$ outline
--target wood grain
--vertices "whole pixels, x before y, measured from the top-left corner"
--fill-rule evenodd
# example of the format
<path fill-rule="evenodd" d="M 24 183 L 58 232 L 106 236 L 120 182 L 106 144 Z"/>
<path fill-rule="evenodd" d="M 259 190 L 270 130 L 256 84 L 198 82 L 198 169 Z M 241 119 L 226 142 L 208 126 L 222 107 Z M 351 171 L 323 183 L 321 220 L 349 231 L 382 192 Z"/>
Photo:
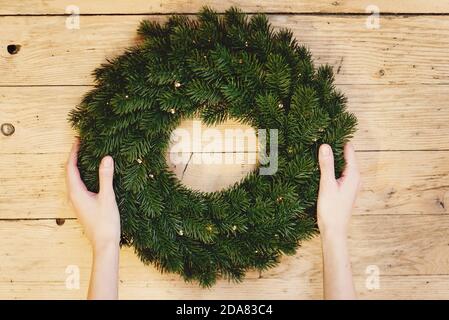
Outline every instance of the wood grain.
<path fill-rule="evenodd" d="M 322 299 L 322 282 L 321 278 L 313 279 L 295 279 L 296 287 L 291 287 L 293 279 L 272 279 L 244 280 L 248 285 L 243 288 L 244 284 L 237 287 L 231 284 L 220 284 L 216 290 L 182 290 L 176 281 L 147 276 L 144 280 L 130 281 L 121 281 L 119 287 L 119 299 L 137 299 L 141 300 L 154 299 L 175 299 L 179 300 L 206 299 L 232 300 L 243 299 L 267 300 L 267 296 L 271 299 Z M 449 275 L 410 275 L 408 276 L 381 276 L 380 289 L 366 289 L 366 276 L 353 276 L 359 299 L 406 300 L 414 299 L 437 300 L 448 300 Z M 16 281 L 0 282 L 0 296 L 4 299 L 50 299 L 54 300 L 71 299 L 85 299 L 87 292 L 87 270 L 82 273 L 83 277 L 80 290 L 73 289 L 71 290 L 65 289 L 64 280 L 54 282 L 42 280 L 34 281 Z M 251 290 L 251 295 L 243 295 L 247 287 Z"/>
<path fill-rule="evenodd" d="M 431 290 L 439 289 L 436 296 L 448 298 L 449 293 L 436 283 L 434 279 L 444 279 L 442 283 L 448 284 L 447 278 L 440 275 L 445 273 L 449 266 L 449 245 L 443 240 L 449 229 L 449 218 L 437 216 L 364 216 L 354 217 L 350 235 L 350 248 L 354 273 L 358 290 L 364 298 L 398 298 L 421 283 L 420 290 L 416 290 L 414 298 L 431 296 Z M 56 225 L 55 220 L 22 221 L 0 221 L 0 231 L 3 239 L 0 251 L 2 262 L 0 277 L 0 298 L 27 298 L 36 297 L 39 290 L 39 298 L 83 298 L 87 288 L 90 264 L 89 246 L 78 223 L 73 220 L 68 220 L 61 226 Z M 235 284 L 220 280 L 214 288 L 206 290 L 198 288 L 195 284 L 186 284 L 175 274 L 161 274 L 151 266 L 144 266 L 128 247 L 121 250 L 120 293 L 122 298 L 165 299 L 213 299 L 217 298 L 232 299 L 264 299 L 268 296 L 274 299 L 321 298 L 321 253 L 319 237 L 305 243 L 296 256 L 283 257 L 280 266 L 260 275 L 256 272 L 250 272 L 243 284 Z M 365 287 L 367 266 L 376 266 L 380 273 L 380 289 L 370 291 Z M 67 276 L 66 270 L 68 266 L 78 266 L 80 273 L 80 290 L 70 290 L 65 287 Z M 412 274 L 411 281 L 407 281 Z M 16 248 L 22 248 L 19 252 Z"/>
<path fill-rule="evenodd" d="M 449 165 L 446 164 L 449 156 L 449 152 L 362 152 L 357 155 L 363 182 L 361 191 L 356 205 L 355 214 L 365 215 L 424 214 L 445 214 L 449 212 L 445 205 L 449 202 Z M 194 154 L 183 174 L 183 183 L 194 189 L 208 191 L 218 190 L 229 185 L 245 176 L 254 166 L 249 158 L 244 158 L 246 162 L 242 164 L 222 165 L 210 164 L 209 159 L 202 154 Z"/>
<path fill-rule="evenodd" d="M 449 109 L 446 102 L 449 98 L 449 90 L 447 85 L 432 86 L 412 85 L 340 85 L 339 87 L 347 96 L 349 100 L 349 110 L 355 113 L 359 120 L 358 131 L 355 136 L 354 142 L 358 150 L 447 150 L 449 146 Z M 88 87 L 0 87 L 0 123 L 13 123 L 16 130 L 13 136 L 6 137 L 0 134 L 0 154 L 9 153 L 60 153 L 69 151 L 74 133 L 66 120 L 68 112 L 80 102 L 82 96 L 92 88 Z M 191 122 L 185 122 L 184 129 L 191 130 Z M 230 126 L 230 128 L 242 128 L 239 126 Z M 233 151 L 245 151 L 240 148 Z M 222 125 L 221 130 L 228 129 Z"/>
<path fill-rule="evenodd" d="M 449 67 L 447 63 L 447 53 L 449 49 L 449 19 L 443 16 L 391 16 L 381 17 L 379 29 L 367 29 L 365 16 L 323 16 L 273 15 L 269 18 L 275 27 L 290 28 L 298 40 L 310 48 L 317 64 L 328 63 L 333 65 L 337 73 L 336 80 L 338 84 L 416 84 L 425 83 L 436 84 L 449 83 Z M 0 81 L 0 86 L 49 85 L 83 85 L 92 84 L 91 72 L 108 58 L 116 57 L 126 48 L 136 43 L 136 28 L 142 19 L 161 21 L 167 20 L 165 16 L 122 16 L 90 16 L 82 17 L 80 29 L 70 30 L 65 27 L 65 16 L 0 16 L 0 27 L 3 31 L 0 35 L 0 68 L 4 71 Z M 18 54 L 10 55 L 6 50 L 7 44 L 18 44 L 22 46 Z"/>
<path fill-rule="evenodd" d="M 135 0 L 128 2 L 116 0 L 106 2 L 83 0 L 48 0 L 44 2 L 39 2 L 28 0 L 13 2 L 6 0 L 0 0 L 0 14 L 14 15 L 19 14 L 68 14 L 66 7 L 72 5 L 79 6 L 81 14 L 115 14 L 120 13 L 137 14 L 160 13 L 195 13 L 204 5 L 212 6 L 217 11 L 222 12 L 232 5 L 236 5 L 246 12 L 302 13 L 366 13 L 366 8 L 374 4 L 379 8 L 382 14 L 389 13 L 449 13 L 449 4 L 445 1 L 426 2 L 421 0 L 398 0 L 394 1 L 384 0 L 371 1 L 367 0 L 341 0 L 337 1 L 331 0 L 304 0 L 300 1 L 290 0 L 271 1 L 267 0 L 248 0 L 244 2 L 230 2 L 215 0 L 193 0 L 189 1 L 175 0 Z"/>
<path fill-rule="evenodd" d="M 449 99 L 449 1 L 389 0 L 324 0 L 236 1 L 163 0 L 106 1 L 76 0 L 16 1 L 0 0 L 0 123 L 12 123 L 17 131 L 10 137 L 0 136 L 0 299 L 82 299 L 86 296 L 91 262 L 90 247 L 67 200 L 64 182 L 64 165 L 74 134 L 66 120 L 68 112 L 93 85 L 92 71 L 107 59 L 119 55 L 128 47 L 137 43 L 136 29 L 142 18 L 163 22 L 170 13 L 194 14 L 202 5 L 210 5 L 220 12 L 237 3 L 245 12 L 266 12 L 274 26 L 292 29 L 296 38 L 311 48 L 316 64 L 329 63 L 335 68 L 337 85 L 349 97 L 349 109 L 358 116 L 359 129 L 354 139 L 364 184 L 354 209 L 349 243 L 358 297 L 368 299 L 449 299 L 449 211 L 449 111 L 447 103 Z M 205 290 L 184 282 L 173 274 L 160 274 L 153 266 L 144 266 L 129 247 L 121 250 L 120 281 L 120 298 L 128 299 L 322 299 L 322 262 L 319 236 L 304 243 L 297 255 L 283 258 L 278 267 L 262 274 L 249 272 L 244 283 L 236 284 L 219 281 L 213 289 Z M 196 160 L 210 154 L 185 148 L 186 162 L 171 167 L 185 185 L 211 191 L 238 180 L 254 165 L 245 162 L 227 165 L 205 165 Z M 67 266 L 80 268 L 80 290 L 66 289 Z M 80 29 L 67 29 L 68 5 L 80 6 Z M 367 24 L 373 17 L 368 6 L 375 4 L 380 10 L 379 29 L 368 29 Z M 371 267 L 379 270 L 380 289 L 370 289 L 367 285 Z M 254 151 L 246 147 L 221 150 L 248 159 Z M 6 49 L 9 44 L 21 45 L 20 51 L 12 56 Z M 229 123 L 217 129 L 239 128 L 235 123 Z M 187 121 L 180 127 L 190 131 L 191 122 Z"/>
<path fill-rule="evenodd" d="M 363 183 L 354 215 L 423 215 L 427 214 L 447 215 L 449 200 L 449 152 L 418 152 L 363 152 L 357 154 L 360 165 Z M 0 167 L 0 219 L 41 218 L 63 218 L 75 216 L 68 204 L 64 181 L 64 166 L 67 154 L 9 154 L 1 156 Z M 183 164 L 173 169 L 187 186 L 191 188 L 209 191 L 239 180 L 253 165 L 225 164 L 220 166 L 211 164 L 195 164 L 191 161 L 185 171 Z"/>

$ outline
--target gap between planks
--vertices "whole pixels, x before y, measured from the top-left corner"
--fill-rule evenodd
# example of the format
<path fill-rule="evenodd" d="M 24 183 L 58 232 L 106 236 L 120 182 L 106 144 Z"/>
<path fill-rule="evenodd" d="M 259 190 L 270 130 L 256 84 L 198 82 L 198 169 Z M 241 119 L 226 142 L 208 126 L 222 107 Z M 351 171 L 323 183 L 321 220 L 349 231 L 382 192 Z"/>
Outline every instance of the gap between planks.
<path fill-rule="evenodd" d="M 298 16 L 371 16 L 373 13 L 355 12 L 334 12 L 336 13 L 328 12 L 285 12 L 281 11 L 277 12 L 249 11 L 243 11 L 244 14 L 252 15 L 260 13 L 269 16 L 273 15 Z M 143 15 L 162 16 L 173 16 L 171 15 L 192 16 L 196 14 L 192 12 L 169 12 L 165 13 L 161 12 L 142 12 L 138 13 L 80 13 L 79 16 L 93 17 L 98 16 L 139 16 Z M 398 13 L 390 12 L 381 12 L 380 15 L 390 17 L 405 17 L 403 18 L 419 16 L 449 16 L 449 13 L 418 13 L 396 12 Z M 3 17 L 69 17 L 73 14 L 59 14 L 55 13 L 53 14 L 0 14 L 0 18 Z M 221 11 L 219 14 L 224 15 Z"/>

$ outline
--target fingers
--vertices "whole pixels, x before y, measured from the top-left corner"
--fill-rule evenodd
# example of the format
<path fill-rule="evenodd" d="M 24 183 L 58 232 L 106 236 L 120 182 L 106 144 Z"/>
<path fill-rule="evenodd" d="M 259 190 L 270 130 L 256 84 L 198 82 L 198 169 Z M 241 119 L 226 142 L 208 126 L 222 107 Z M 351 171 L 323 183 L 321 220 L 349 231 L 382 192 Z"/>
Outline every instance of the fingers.
<path fill-rule="evenodd" d="M 77 166 L 77 162 L 79 147 L 79 139 L 77 138 L 72 146 L 71 152 L 70 152 L 66 167 L 66 176 L 69 193 L 71 200 L 76 202 L 76 198 L 88 191 L 85 185 L 82 180 Z M 114 163 L 112 157 L 107 156 L 102 159 L 99 170 L 100 189 L 100 193 L 105 195 L 110 194 L 114 195 L 112 182 L 113 182 L 114 167 Z"/>
<path fill-rule="evenodd" d="M 73 193 L 77 193 L 78 192 L 87 190 L 84 184 L 81 179 L 79 171 L 77 165 L 79 145 L 79 140 L 77 137 L 74 143 L 73 142 L 72 148 L 69 155 L 66 166 L 66 178 L 67 184 L 71 198 Z"/>
<path fill-rule="evenodd" d="M 114 162 L 111 156 L 105 156 L 100 163 L 99 172 L 100 189 L 99 194 L 102 195 L 114 195 L 113 184 L 114 166 Z"/>
<path fill-rule="evenodd" d="M 331 183 L 334 183 L 335 181 L 334 162 L 334 158 L 332 150 L 330 146 L 326 144 L 322 144 L 319 149 L 319 162 L 321 174 L 320 183 L 320 185 Z"/>

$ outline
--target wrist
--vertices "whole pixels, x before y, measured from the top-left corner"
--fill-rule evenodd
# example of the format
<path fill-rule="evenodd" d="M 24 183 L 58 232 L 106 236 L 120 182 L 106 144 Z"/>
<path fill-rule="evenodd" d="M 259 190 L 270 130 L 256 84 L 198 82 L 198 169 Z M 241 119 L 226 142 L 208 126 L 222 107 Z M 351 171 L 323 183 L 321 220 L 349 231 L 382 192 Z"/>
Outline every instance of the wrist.
<path fill-rule="evenodd" d="M 118 254 L 120 247 L 119 241 L 110 241 L 106 242 L 102 242 L 94 243 L 92 244 L 94 257 L 95 256 L 97 256 L 113 254 Z"/>
<path fill-rule="evenodd" d="M 319 227 L 319 228 L 322 240 L 329 240 L 333 242 L 342 242 L 342 241 L 346 242 L 347 238 L 347 232 L 346 228 L 338 228 L 332 227 L 334 228 L 328 228 L 320 226 Z"/>

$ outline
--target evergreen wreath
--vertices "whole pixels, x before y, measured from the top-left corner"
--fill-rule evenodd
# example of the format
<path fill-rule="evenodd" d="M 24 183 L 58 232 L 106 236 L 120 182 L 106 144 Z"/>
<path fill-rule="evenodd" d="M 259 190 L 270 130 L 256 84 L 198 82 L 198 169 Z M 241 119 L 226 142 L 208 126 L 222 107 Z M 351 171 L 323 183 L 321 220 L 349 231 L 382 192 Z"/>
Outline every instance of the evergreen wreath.
<path fill-rule="evenodd" d="M 99 187 L 97 170 L 102 156 L 111 155 L 115 161 L 114 188 L 121 216 L 122 244 L 132 245 L 143 262 L 155 264 L 161 271 L 178 273 L 187 281 L 197 280 L 201 286 L 212 286 L 218 277 L 240 281 L 248 269 L 265 270 L 275 266 L 282 254 L 294 254 L 299 242 L 316 234 L 316 203 L 319 179 L 317 151 L 320 144 L 327 143 L 332 146 L 335 154 L 337 175 L 341 172 L 344 162 L 342 154 L 343 146 L 355 131 L 356 117 L 346 110 L 346 97 L 334 87 L 333 68 L 326 66 L 314 67 L 308 48 L 297 43 L 289 29 L 274 31 L 264 14 L 256 14 L 249 17 L 233 6 L 221 16 L 205 6 L 195 20 L 183 15 L 171 16 L 164 25 L 149 21 L 142 21 L 137 33 L 143 38 L 140 44 L 95 70 L 96 86 L 83 99 L 79 106 L 70 112 L 69 120 L 79 134 L 81 142 L 78 163 L 82 178 L 89 190 L 97 192 Z M 188 189 L 169 169 L 165 159 L 172 132 L 184 118 L 199 117 L 207 125 L 217 125 L 230 117 L 255 128 L 278 129 L 279 137 L 278 171 L 273 175 L 260 175 L 256 169 L 239 182 L 226 189 L 209 193 Z"/>

